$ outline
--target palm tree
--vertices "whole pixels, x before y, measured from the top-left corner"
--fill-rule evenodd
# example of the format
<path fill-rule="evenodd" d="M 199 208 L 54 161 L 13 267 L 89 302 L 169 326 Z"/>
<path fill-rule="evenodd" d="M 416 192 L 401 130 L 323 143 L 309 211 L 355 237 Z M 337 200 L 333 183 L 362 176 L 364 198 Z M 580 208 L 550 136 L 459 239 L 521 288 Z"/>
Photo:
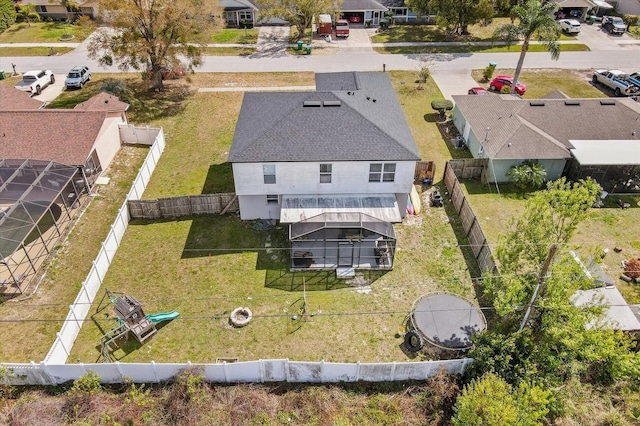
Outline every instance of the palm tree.
<path fill-rule="evenodd" d="M 521 164 L 512 166 L 507 175 L 516 186 L 522 190 L 529 188 L 536 189 L 540 189 L 545 183 L 547 175 L 546 170 L 543 165 L 536 160 L 526 160 Z"/>
<path fill-rule="evenodd" d="M 18 18 L 27 23 L 27 26 L 30 27 L 30 21 L 40 21 L 40 15 L 35 12 L 35 6 L 31 4 L 18 4 L 17 7 L 18 14 Z"/>
<path fill-rule="evenodd" d="M 517 24 L 512 23 L 504 25 L 496 29 L 494 33 L 494 38 L 503 39 L 510 43 L 518 40 L 523 39 L 522 48 L 513 79 L 514 83 L 511 88 L 511 95 L 515 92 L 515 84 L 518 80 L 529 45 L 533 36 L 545 46 L 547 50 L 551 55 L 552 59 L 557 60 L 560 54 L 560 47 L 558 40 L 561 34 L 561 30 L 559 26 L 555 21 L 553 17 L 553 13 L 559 5 L 551 1 L 527 0 L 525 4 L 516 6 L 511 11 L 512 15 L 518 20 Z"/>

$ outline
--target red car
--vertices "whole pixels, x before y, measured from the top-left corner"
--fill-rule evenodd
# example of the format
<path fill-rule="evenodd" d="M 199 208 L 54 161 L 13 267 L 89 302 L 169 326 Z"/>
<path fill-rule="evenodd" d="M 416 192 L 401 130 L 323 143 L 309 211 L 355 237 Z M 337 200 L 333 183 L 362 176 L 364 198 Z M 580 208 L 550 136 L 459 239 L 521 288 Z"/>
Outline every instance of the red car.
<path fill-rule="evenodd" d="M 470 95 L 486 95 L 488 94 L 487 90 L 481 87 L 474 87 L 470 89 L 469 88 L 468 93 Z"/>
<path fill-rule="evenodd" d="M 489 88 L 492 91 L 496 91 L 500 92 L 504 86 L 512 87 L 513 82 L 513 78 L 509 76 L 503 75 L 497 75 L 491 82 Z M 527 88 L 523 83 L 517 82 L 515 86 L 515 92 L 519 95 L 523 96 Z"/>
<path fill-rule="evenodd" d="M 349 17 L 349 21 L 352 23 L 360 23 L 361 21 L 361 17 L 356 15 L 354 15 Z"/>

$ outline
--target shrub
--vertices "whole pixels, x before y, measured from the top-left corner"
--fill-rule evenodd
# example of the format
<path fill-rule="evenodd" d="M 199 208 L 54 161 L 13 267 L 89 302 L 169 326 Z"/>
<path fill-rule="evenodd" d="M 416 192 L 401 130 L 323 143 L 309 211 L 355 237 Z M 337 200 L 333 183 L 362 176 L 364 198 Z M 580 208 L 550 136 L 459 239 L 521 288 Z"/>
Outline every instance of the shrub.
<path fill-rule="evenodd" d="M 546 173 L 546 168 L 536 160 L 526 160 L 521 164 L 512 166 L 507 175 L 514 184 L 516 186 L 521 190 L 532 189 L 540 189 L 546 181 L 547 174 Z"/>
<path fill-rule="evenodd" d="M 495 71 L 495 67 L 491 66 L 487 66 L 483 71 L 483 77 L 484 81 L 488 81 L 491 80 Z"/>

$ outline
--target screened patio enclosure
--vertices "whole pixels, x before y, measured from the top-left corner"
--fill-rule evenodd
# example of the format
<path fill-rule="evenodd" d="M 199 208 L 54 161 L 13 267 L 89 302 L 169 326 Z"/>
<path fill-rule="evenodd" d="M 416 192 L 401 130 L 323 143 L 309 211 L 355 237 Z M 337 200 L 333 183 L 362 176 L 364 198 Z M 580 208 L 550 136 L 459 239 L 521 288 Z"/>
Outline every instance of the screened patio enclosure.
<path fill-rule="evenodd" d="M 365 214 L 352 212 L 350 213 L 324 213 L 290 225 L 289 230 L 289 238 L 291 245 L 291 262 L 290 266 L 291 270 L 321 269 L 330 270 L 344 268 L 351 268 L 355 270 L 393 270 L 396 242 L 395 231 L 392 224 Z"/>
<path fill-rule="evenodd" d="M 0 159 L 0 290 L 4 295 L 22 293 L 26 289 L 51 251 L 57 244 L 79 209 L 80 197 L 86 187 L 86 181 L 80 168 L 47 161 Z"/>

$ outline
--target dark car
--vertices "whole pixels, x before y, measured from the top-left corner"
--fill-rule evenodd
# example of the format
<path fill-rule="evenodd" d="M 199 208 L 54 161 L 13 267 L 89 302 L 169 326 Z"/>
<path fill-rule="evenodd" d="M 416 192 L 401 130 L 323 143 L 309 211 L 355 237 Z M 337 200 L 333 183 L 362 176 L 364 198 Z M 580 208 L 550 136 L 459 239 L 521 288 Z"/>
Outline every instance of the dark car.
<path fill-rule="evenodd" d="M 513 78 L 509 76 L 503 75 L 499 75 L 494 78 L 491 82 L 489 87 L 491 91 L 496 91 L 501 92 L 503 87 L 506 86 L 511 87 L 513 83 Z M 519 95 L 523 96 L 527 88 L 523 83 L 517 82 L 515 86 L 515 92 Z"/>
<path fill-rule="evenodd" d="M 624 34 L 626 31 L 626 25 L 622 19 L 622 18 L 615 16 L 603 16 L 602 21 L 602 28 L 609 32 L 611 34 Z"/>

